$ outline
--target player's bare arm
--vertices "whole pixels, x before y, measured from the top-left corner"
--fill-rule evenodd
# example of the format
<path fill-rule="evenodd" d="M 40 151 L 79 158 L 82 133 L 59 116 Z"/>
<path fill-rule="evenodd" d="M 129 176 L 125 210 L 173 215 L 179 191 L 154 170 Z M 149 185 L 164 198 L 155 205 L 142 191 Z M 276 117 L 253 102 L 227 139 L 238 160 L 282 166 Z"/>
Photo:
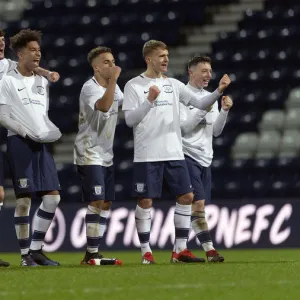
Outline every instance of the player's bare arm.
<path fill-rule="evenodd" d="M 42 76 L 46 77 L 49 81 L 54 83 L 58 81 L 60 78 L 60 76 L 58 72 L 52 71 L 47 70 L 40 67 L 39 67 L 35 69 L 34 72 L 39 75 Z"/>
<path fill-rule="evenodd" d="M 109 78 L 110 78 L 108 83 L 107 88 L 102 98 L 98 100 L 95 104 L 95 109 L 104 112 L 108 112 L 114 100 L 114 95 L 117 82 L 119 76 L 121 72 L 121 68 L 117 66 L 114 66 L 106 69 L 109 73 Z"/>

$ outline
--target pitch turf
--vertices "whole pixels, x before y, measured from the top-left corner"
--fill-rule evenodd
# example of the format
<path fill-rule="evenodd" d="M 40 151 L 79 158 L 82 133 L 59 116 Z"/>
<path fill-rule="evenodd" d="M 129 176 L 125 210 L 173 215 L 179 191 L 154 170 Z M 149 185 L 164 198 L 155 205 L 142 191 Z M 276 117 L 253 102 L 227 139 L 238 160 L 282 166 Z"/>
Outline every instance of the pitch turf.
<path fill-rule="evenodd" d="M 169 261 L 170 251 L 155 251 L 154 255 L 157 265 L 140 265 L 140 252 L 110 252 L 108 256 L 114 256 L 123 259 L 123 266 L 80 266 L 79 262 L 83 255 L 82 253 L 56 253 L 48 255 L 52 258 L 61 262 L 62 267 L 48 267 L 26 268 L 19 267 L 19 254 L 1 254 L 1 258 L 11 262 L 12 266 L 8 268 L 0 268 L 0 299 L 19 300 L 32 300 L 36 299 L 47 300 L 60 299 L 64 300 L 73 299 L 131 299 L 147 299 L 151 300 L 158 299 L 179 299 L 207 299 L 211 300 L 220 299 L 237 299 L 241 300 L 252 299 L 298 299 L 300 294 L 300 277 L 299 250 L 260 250 L 220 251 L 225 257 L 225 263 L 213 264 L 189 265 L 183 264 L 171 265 Z M 194 251 L 197 255 L 204 252 Z"/>

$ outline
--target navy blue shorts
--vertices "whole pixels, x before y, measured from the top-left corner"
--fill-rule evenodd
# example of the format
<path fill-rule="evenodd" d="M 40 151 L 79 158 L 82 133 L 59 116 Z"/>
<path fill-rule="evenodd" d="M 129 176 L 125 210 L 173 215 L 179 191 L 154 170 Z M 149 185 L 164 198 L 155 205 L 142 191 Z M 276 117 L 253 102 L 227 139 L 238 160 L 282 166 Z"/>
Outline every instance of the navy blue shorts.
<path fill-rule="evenodd" d="M 192 189 L 189 175 L 187 167 L 185 160 L 178 160 L 176 161 L 148 162 L 137 162 L 133 164 L 133 183 L 132 196 L 140 198 L 160 198 L 162 193 L 162 187 L 165 183 L 174 197 L 192 192 Z"/>
<path fill-rule="evenodd" d="M 114 170 L 114 166 L 106 167 L 99 165 L 77 165 L 78 172 L 80 177 L 83 195 L 83 200 L 87 202 L 95 201 L 100 200 L 113 201 L 115 198 L 115 191 Z"/>
<path fill-rule="evenodd" d="M 14 188 L 16 195 L 26 193 L 30 193 L 51 191 L 60 190 L 60 186 L 55 164 L 53 157 L 47 148 L 47 144 L 39 143 L 26 139 L 16 135 L 8 137 L 7 144 L 7 151 L 8 159 L 11 171 Z"/>
<path fill-rule="evenodd" d="M 197 162 L 193 159 L 187 156 L 185 156 L 187 165 L 188 168 L 191 181 L 194 191 L 194 200 L 205 200 L 206 205 L 207 204 L 211 202 L 211 168 L 209 167 L 204 167 L 202 166 Z"/>
<path fill-rule="evenodd" d="M 2 151 L 0 151 L 0 186 L 2 186 L 3 188 L 4 184 L 4 168 L 3 155 L 4 155 Z"/>

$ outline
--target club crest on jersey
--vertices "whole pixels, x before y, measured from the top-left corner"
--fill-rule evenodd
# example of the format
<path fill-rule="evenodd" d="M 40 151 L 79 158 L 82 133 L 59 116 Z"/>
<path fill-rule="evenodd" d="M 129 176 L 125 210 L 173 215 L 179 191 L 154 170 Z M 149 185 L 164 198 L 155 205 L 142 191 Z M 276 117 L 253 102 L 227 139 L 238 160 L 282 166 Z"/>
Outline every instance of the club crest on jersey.
<path fill-rule="evenodd" d="M 38 94 L 43 95 L 45 94 L 44 89 L 45 88 L 41 86 L 37 86 L 37 90 Z"/>
<path fill-rule="evenodd" d="M 136 192 L 141 193 L 145 192 L 145 186 L 147 186 L 143 183 L 137 183 L 136 182 L 135 187 Z"/>
<path fill-rule="evenodd" d="M 171 85 L 164 85 L 163 87 L 163 91 L 166 93 L 173 93 L 173 89 Z"/>
<path fill-rule="evenodd" d="M 29 186 L 28 183 L 28 179 L 26 178 L 20 178 L 18 181 L 20 189 L 21 188 L 27 188 Z"/>
<path fill-rule="evenodd" d="M 101 185 L 96 185 L 98 186 L 94 186 L 93 189 L 94 195 L 101 195 L 103 191 L 103 189 Z"/>

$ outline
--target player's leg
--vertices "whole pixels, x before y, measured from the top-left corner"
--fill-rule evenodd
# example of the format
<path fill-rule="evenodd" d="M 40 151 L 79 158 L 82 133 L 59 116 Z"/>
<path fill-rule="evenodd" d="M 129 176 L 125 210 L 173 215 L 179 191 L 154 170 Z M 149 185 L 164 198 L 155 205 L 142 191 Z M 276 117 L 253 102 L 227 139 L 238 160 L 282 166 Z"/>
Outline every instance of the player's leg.
<path fill-rule="evenodd" d="M 152 199 L 157 198 L 161 196 L 162 183 L 163 177 L 163 163 L 159 162 L 140 162 L 134 163 L 133 178 L 133 197 L 137 198 L 138 200 L 135 212 L 135 218 L 138 235 L 141 246 L 142 258 L 142 264 L 153 264 L 154 260 L 151 249 L 150 244 L 151 217 Z"/>
<path fill-rule="evenodd" d="M 33 259 L 37 264 L 45 266 L 60 266 L 58 262 L 52 260 L 45 255 L 42 250 L 42 246 L 47 232 L 55 215 L 56 209 L 60 201 L 60 185 L 54 160 L 48 149 L 48 145 L 32 142 L 31 146 L 33 150 L 32 168 L 34 178 L 32 183 L 34 191 L 42 200 L 35 216 L 34 215 L 32 240 L 30 246 L 30 253 Z"/>
<path fill-rule="evenodd" d="M 4 193 L 4 187 L 3 189 L 4 184 L 3 167 L 3 160 L 2 156 L 3 156 L 2 152 L 0 150 L 0 213 L 1 215 L 1 211 L 3 204 L 5 194 Z M 0 267 L 8 267 L 10 264 L 8 262 L 2 261 L 0 258 Z"/>
<path fill-rule="evenodd" d="M 88 203 L 85 220 L 86 224 L 86 229 L 87 247 L 86 252 L 81 264 L 94 265 L 110 265 L 121 264 L 122 262 L 115 258 L 104 258 L 99 252 L 99 245 L 104 233 L 107 219 L 112 202 L 114 199 L 114 178 L 113 167 L 105 167 L 98 165 L 87 165 L 85 166 L 78 166 L 78 170 L 81 182 L 83 194 L 83 200 Z"/>
<path fill-rule="evenodd" d="M 206 219 L 205 210 L 205 203 L 210 203 L 211 193 L 211 171 L 210 167 L 205 167 L 201 166 L 190 158 L 186 158 L 187 163 L 191 180 L 194 190 L 194 201 L 192 207 L 192 227 L 195 232 L 197 237 L 203 248 L 206 253 L 207 258 L 208 262 L 224 262 L 224 257 L 220 256 L 218 252 L 215 250 Z"/>
<path fill-rule="evenodd" d="M 195 257 L 190 250 L 187 249 L 187 241 L 189 236 L 189 232 L 191 225 L 191 217 L 193 197 L 192 188 L 190 180 L 188 171 L 185 160 L 180 161 L 173 161 L 165 162 L 164 175 L 166 181 L 170 189 L 174 195 L 177 195 L 176 204 L 174 215 L 175 237 L 174 250 L 172 254 L 171 261 L 175 263 L 178 262 L 205 262 L 204 259 Z"/>
<path fill-rule="evenodd" d="M 30 242 L 30 229 L 29 216 L 31 205 L 31 201 L 32 185 L 33 181 L 32 176 L 32 150 L 30 146 L 30 141 L 24 139 L 19 136 L 9 136 L 7 142 L 7 152 L 12 178 L 16 198 L 16 204 L 14 216 L 15 229 L 21 253 L 21 266 L 38 266 L 33 260 L 29 252 Z"/>

